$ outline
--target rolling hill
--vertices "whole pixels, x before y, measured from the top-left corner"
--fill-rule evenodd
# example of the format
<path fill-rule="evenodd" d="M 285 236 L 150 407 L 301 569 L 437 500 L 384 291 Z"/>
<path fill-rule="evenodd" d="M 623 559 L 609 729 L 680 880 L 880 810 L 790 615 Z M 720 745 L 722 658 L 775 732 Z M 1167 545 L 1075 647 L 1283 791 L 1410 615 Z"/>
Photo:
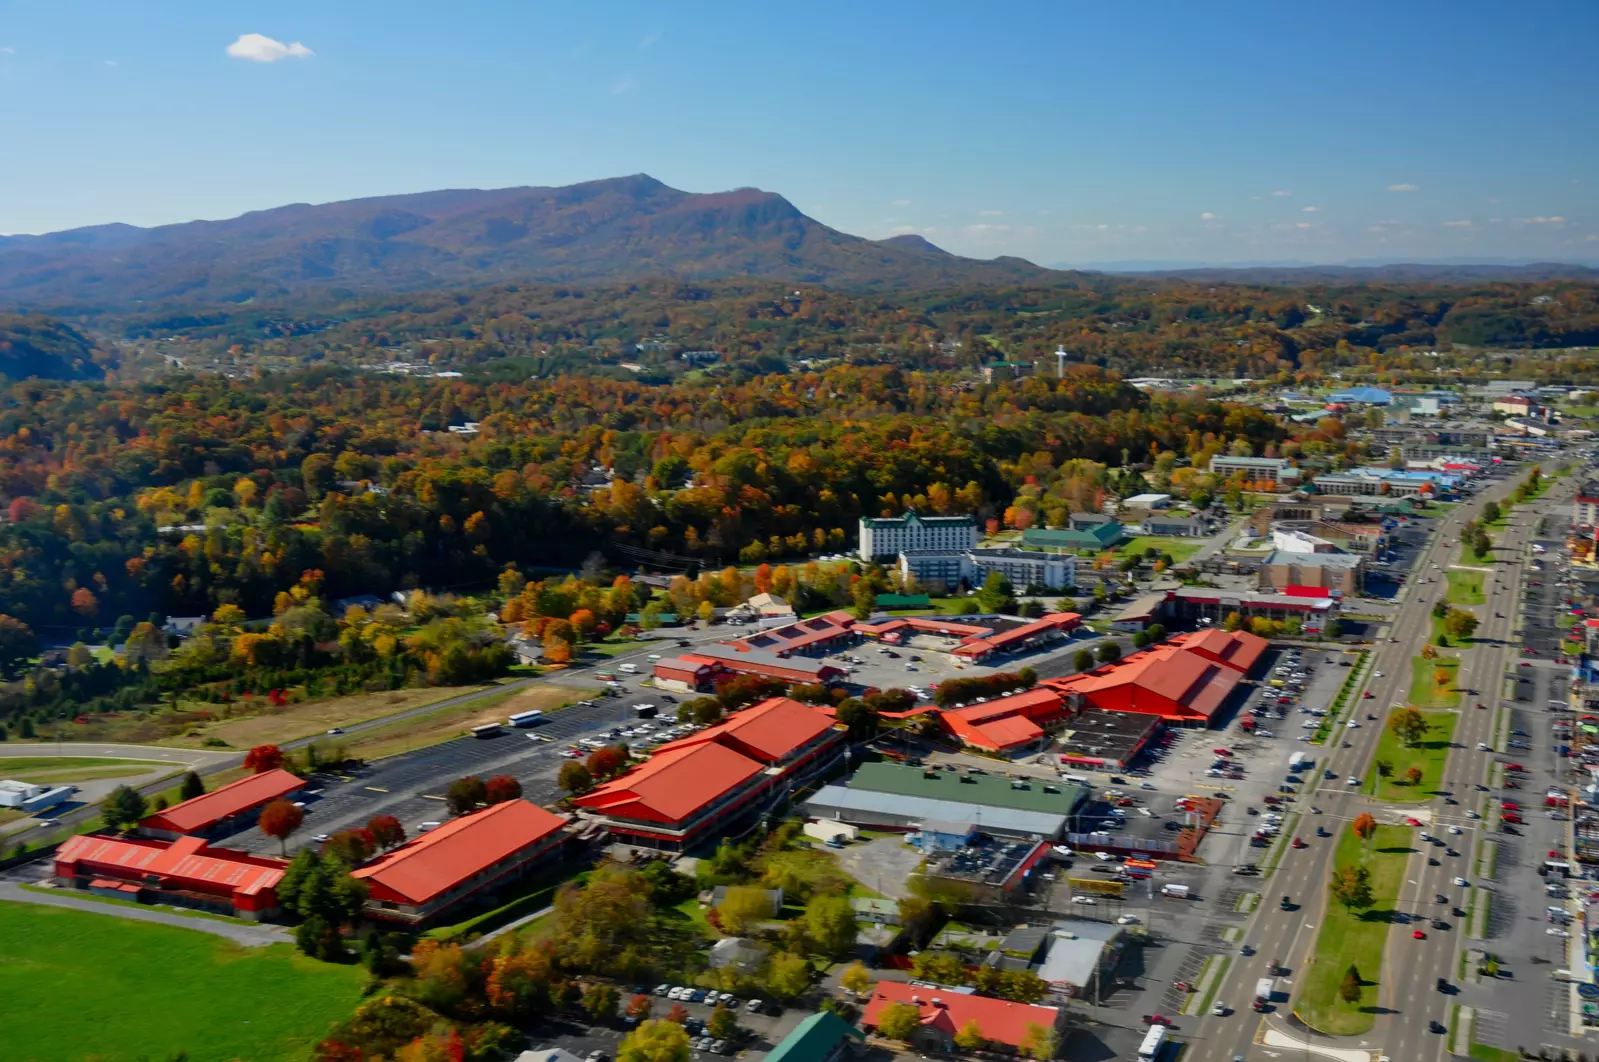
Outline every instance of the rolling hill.
<path fill-rule="evenodd" d="M 684 193 L 643 174 L 555 188 L 449 190 L 312 205 L 295 204 L 219 221 L 201 221 L 144 229 L 115 223 L 36 236 L 0 237 L 0 303 L 36 308 L 93 308 L 144 303 L 236 302 L 323 290 L 406 291 L 515 282 L 612 282 L 664 276 L 698 279 L 743 276 L 863 288 L 1001 283 L 1068 277 L 1015 258 L 986 261 L 958 257 L 914 236 L 873 241 L 836 231 L 803 214 L 780 195 L 749 188 L 710 194 Z"/>

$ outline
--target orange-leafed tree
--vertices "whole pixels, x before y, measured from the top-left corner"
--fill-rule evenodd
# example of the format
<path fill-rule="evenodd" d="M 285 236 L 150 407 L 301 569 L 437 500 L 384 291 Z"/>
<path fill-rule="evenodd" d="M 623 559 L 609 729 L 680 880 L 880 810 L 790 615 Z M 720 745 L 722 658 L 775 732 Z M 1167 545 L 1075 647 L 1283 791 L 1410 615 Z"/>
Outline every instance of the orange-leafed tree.
<path fill-rule="evenodd" d="M 286 857 L 286 840 L 302 825 L 304 818 L 304 811 L 293 803 L 280 799 L 268 804 L 261 812 L 259 823 L 262 833 L 279 840 L 282 852 Z"/>
<path fill-rule="evenodd" d="M 263 773 L 283 767 L 285 762 L 284 754 L 278 745 L 260 745 L 252 748 L 248 751 L 244 760 L 244 767 L 257 774 Z"/>
<path fill-rule="evenodd" d="M 1375 831 L 1377 823 L 1374 817 L 1370 813 L 1362 812 L 1351 823 L 1352 831 L 1363 841 L 1370 841 Z"/>
<path fill-rule="evenodd" d="M 507 775 L 498 775 L 488 778 L 485 783 L 486 804 L 492 805 L 517 799 L 521 797 L 523 792 L 521 784 L 515 777 Z"/>

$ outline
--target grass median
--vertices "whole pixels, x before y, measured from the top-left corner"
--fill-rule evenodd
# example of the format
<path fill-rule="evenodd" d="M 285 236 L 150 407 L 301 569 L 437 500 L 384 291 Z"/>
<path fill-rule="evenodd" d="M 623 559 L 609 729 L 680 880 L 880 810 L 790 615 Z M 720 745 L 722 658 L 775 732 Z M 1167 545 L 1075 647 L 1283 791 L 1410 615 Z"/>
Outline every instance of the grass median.
<path fill-rule="evenodd" d="M 1408 701 L 1413 706 L 1424 709 L 1437 709 L 1458 707 L 1461 698 L 1457 685 L 1460 661 L 1456 657 L 1440 654 L 1432 659 L 1417 656 L 1412 663 L 1412 680 Z"/>
<path fill-rule="evenodd" d="M 1373 906 L 1357 912 L 1329 897 L 1312 958 L 1304 974 L 1293 1012 L 1312 1029 L 1331 1035 L 1358 1035 L 1372 1029 L 1381 993 L 1382 962 L 1387 935 L 1396 913 L 1394 907 L 1412 848 L 1413 832 L 1406 827 L 1379 826 L 1369 842 L 1363 842 L 1350 830 L 1343 831 L 1335 855 L 1335 866 L 1362 865 L 1370 872 Z M 1344 1002 L 1339 989 L 1350 967 L 1355 968 L 1363 984 L 1360 999 L 1354 1002 Z"/>
<path fill-rule="evenodd" d="M 1428 728 L 1424 736 L 1414 744 L 1406 744 L 1386 726 L 1379 741 L 1371 772 L 1364 790 L 1382 800 L 1397 802 L 1424 802 L 1436 795 L 1436 787 L 1442 778 L 1458 717 L 1454 712 L 1421 712 Z M 1408 779 L 1411 768 L 1421 771 L 1419 779 L 1413 783 Z M 1378 767 L 1382 764 L 1389 766 L 1386 775 Z"/>
<path fill-rule="evenodd" d="M 1486 603 L 1484 588 L 1485 573 L 1480 571 L 1471 571 L 1452 569 L 1446 573 L 1448 587 L 1446 598 L 1447 603 L 1458 606 L 1479 606 Z"/>

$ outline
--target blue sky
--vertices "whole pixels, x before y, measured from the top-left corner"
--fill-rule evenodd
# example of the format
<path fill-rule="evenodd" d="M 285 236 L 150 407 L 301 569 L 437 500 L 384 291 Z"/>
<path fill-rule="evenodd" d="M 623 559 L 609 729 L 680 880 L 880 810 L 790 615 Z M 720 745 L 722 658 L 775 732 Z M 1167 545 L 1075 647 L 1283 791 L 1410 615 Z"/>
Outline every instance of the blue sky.
<path fill-rule="evenodd" d="M 960 254 L 1017 254 L 1042 262 L 1543 258 L 1599 261 L 1599 3 L 1569 2 L 1124 3 L 812 3 L 808 5 L 476 2 L 62 3 L 0 2 L 0 232 L 39 232 L 110 221 L 150 225 L 274 206 L 441 188 L 554 185 L 642 171 L 691 192 L 751 185 L 778 192 L 827 225 L 874 238 L 913 230 Z"/>

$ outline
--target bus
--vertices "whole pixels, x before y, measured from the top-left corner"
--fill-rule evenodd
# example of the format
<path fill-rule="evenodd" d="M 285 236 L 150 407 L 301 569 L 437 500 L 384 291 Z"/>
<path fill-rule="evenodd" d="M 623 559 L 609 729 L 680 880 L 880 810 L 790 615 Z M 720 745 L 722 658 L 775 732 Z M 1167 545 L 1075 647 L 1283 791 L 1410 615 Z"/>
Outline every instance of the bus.
<path fill-rule="evenodd" d="M 1142 1062 L 1153 1062 L 1160 1054 L 1167 1041 L 1167 1028 L 1162 1025 L 1151 1025 L 1143 1041 L 1138 1050 L 1137 1058 Z"/>
<path fill-rule="evenodd" d="M 470 731 L 471 735 L 475 738 L 483 739 L 497 736 L 502 733 L 502 726 L 497 723 L 490 723 L 472 727 Z"/>
<path fill-rule="evenodd" d="M 531 710 L 509 715 L 507 722 L 509 726 L 521 728 L 539 725 L 543 720 L 543 712 L 539 710 Z"/>

